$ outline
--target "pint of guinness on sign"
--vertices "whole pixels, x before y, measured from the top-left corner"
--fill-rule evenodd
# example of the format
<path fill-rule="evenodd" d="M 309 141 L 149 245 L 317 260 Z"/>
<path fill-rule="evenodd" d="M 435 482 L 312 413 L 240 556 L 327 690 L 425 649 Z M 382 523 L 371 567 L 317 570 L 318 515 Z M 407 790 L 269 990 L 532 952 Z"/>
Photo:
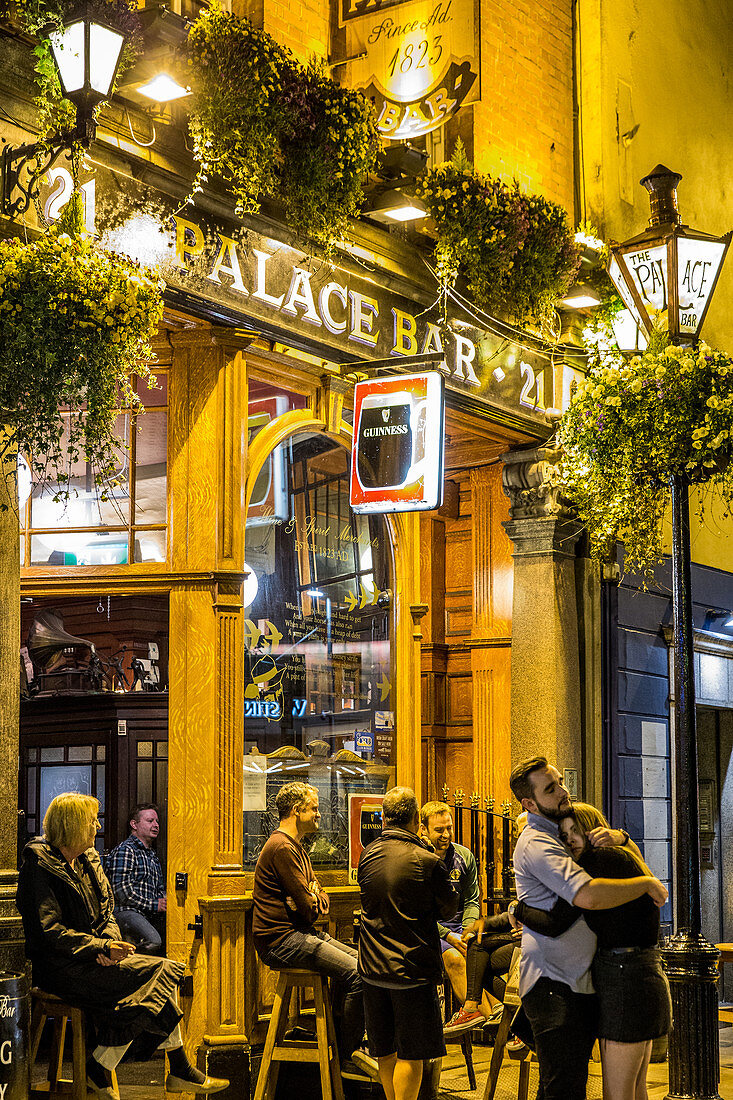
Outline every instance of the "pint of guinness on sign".
<path fill-rule="evenodd" d="M 355 512 L 389 512 L 432 509 L 441 506 L 443 491 L 444 423 L 444 380 L 441 373 L 433 371 L 417 375 L 383 378 L 357 383 L 354 396 L 354 434 L 351 476 L 351 506 Z"/>

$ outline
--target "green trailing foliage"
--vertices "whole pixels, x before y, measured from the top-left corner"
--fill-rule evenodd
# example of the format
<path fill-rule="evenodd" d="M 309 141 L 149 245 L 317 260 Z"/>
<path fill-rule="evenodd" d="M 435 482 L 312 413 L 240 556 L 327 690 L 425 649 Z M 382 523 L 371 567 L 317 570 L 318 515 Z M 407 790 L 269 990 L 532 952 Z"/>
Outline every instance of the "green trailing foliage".
<path fill-rule="evenodd" d="M 515 180 L 509 183 L 474 170 L 466 156 L 464 146 L 458 141 L 451 161 L 427 172 L 418 185 L 418 194 L 427 207 L 436 225 L 437 237 L 435 253 L 438 276 L 444 287 L 452 285 L 460 274 L 464 277 L 471 297 L 479 308 L 506 316 L 519 323 L 533 324 L 544 331 L 551 331 L 555 301 L 567 291 L 577 273 L 580 258 L 566 214 L 562 207 L 539 195 L 525 195 Z"/>
<path fill-rule="evenodd" d="M 344 234 L 349 218 L 359 214 L 363 181 L 375 165 L 379 144 L 372 106 L 361 94 L 335 84 L 315 61 L 304 67 L 268 34 L 254 28 L 250 22 L 214 7 L 202 11 L 189 33 L 188 48 L 194 96 L 189 124 L 199 168 L 193 191 L 199 190 L 213 174 L 220 177 L 235 196 L 238 214 L 258 212 L 262 197 L 270 196 L 282 201 L 289 224 L 300 237 L 329 249 Z"/>
<path fill-rule="evenodd" d="M 626 566 L 650 578 L 663 553 L 663 519 L 670 497 L 672 476 L 681 476 L 692 484 L 710 483 L 719 492 L 729 514 L 733 500 L 733 359 L 701 343 L 697 348 L 669 344 L 664 336 L 654 334 L 645 353 L 625 360 L 618 350 L 594 351 L 589 374 L 573 391 L 572 400 L 559 425 L 558 440 L 563 450 L 559 479 L 564 494 L 575 502 L 580 518 L 589 532 L 591 552 L 597 560 L 608 559 L 618 538 L 624 541 Z"/>

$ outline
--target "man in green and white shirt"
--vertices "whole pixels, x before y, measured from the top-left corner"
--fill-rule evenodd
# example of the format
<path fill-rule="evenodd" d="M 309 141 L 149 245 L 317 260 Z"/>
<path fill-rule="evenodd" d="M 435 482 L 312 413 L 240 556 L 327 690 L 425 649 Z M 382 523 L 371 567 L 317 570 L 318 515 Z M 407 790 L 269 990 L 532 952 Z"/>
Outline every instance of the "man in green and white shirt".
<path fill-rule="evenodd" d="M 468 848 L 455 843 L 453 821 L 450 809 L 446 802 L 427 802 L 421 809 L 421 820 L 423 835 L 446 865 L 452 885 L 459 895 L 459 904 L 456 917 L 444 923 L 438 923 L 444 969 L 461 1004 L 465 1001 L 467 989 L 466 968 L 466 945 L 461 936 L 480 917 L 480 898 L 477 867 L 474 856 Z"/>

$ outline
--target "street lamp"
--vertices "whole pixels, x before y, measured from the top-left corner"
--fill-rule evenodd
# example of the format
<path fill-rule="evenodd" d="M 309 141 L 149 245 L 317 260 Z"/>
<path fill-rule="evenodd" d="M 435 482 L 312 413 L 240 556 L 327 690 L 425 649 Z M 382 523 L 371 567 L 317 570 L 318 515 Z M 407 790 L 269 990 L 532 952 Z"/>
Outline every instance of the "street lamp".
<path fill-rule="evenodd" d="M 675 702 L 674 715 L 676 826 L 675 932 L 662 955 L 672 994 L 673 1022 L 669 1048 L 669 1100 L 693 1097 L 703 1100 L 718 1100 L 719 1059 L 717 985 L 719 950 L 702 936 L 699 835 L 699 813 L 690 558 L 689 480 L 681 474 L 670 476 L 673 540 L 672 550 Z M 650 193 L 651 219 L 647 230 L 622 244 L 611 244 L 608 272 L 627 308 L 647 334 L 664 330 L 676 344 L 696 344 L 732 236 L 714 237 L 681 225 L 675 192 L 681 176 L 660 165 L 640 182 Z"/>
<path fill-rule="evenodd" d="M 111 93 L 126 36 L 84 7 L 68 15 L 62 26 L 49 33 L 51 50 L 64 97 L 76 105 L 76 124 L 74 128 L 52 136 L 50 140 L 16 147 L 4 145 L 1 168 L 2 213 L 11 218 L 26 212 L 38 195 L 41 177 L 63 152 L 76 144 L 88 149 L 97 129 L 93 114 L 96 105 L 108 98 Z M 21 173 L 27 169 L 27 182 L 21 179 Z M 30 162 L 35 160 L 35 167 L 30 168 Z"/>

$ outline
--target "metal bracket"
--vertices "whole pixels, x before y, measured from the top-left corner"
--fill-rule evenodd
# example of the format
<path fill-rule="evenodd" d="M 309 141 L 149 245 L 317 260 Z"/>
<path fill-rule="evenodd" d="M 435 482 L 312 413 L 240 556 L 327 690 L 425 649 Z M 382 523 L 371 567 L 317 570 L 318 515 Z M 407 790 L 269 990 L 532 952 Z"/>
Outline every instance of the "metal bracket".
<path fill-rule="evenodd" d="M 77 111 L 77 123 L 74 129 L 55 134 L 46 142 L 39 142 L 16 147 L 7 144 L 3 147 L 0 168 L 0 211 L 5 217 L 13 218 L 26 212 L 39 195 L 41 178 L 65 151 L 69 154 L 75 142 L 87 150 L 95 136 L 96 126 L 94 119 Z M 35 160 L 35 168 L 29 166 Z M 22 180 L 23 169 L 27 170 Z M 14 192 L 19 192 L 14 198 Z"/>

